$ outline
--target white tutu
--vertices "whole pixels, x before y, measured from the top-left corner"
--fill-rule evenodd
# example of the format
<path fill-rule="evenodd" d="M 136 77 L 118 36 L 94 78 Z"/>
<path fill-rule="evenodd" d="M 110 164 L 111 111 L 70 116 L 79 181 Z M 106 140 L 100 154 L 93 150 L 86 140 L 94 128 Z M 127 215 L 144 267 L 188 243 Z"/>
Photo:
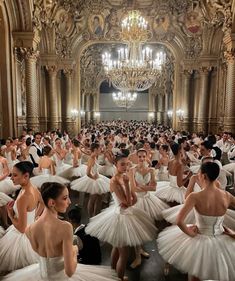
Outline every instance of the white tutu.
<path fill-rule="evenodd" d="M 13 199 L 4 193 L 0 192 L 0 207 L 2 207 L 9 203 L 9 202 L 13 201 Z"/>
<path fill-rule="evenodd" d="M 0 192 L 2 192 L 8 195 L 11 194 L 15 193 L 16 190 L 20 188 L 21 187 L 17 185 L 17 186 L 13 184 L 13 183 L 10 177 L 9 177 L 5 178 L 6 179 L 0 181 Z"/>
<path fill-rule="evenodd" d="M 235 269 L 234 265 L 235 257 L 235 240 L 227 235 L 223 234 L 223 217 L 204 216 L 199 214 L 196 212 L 197 225 L 200 233 L 193 238 L 187 235 L 176 226 L 169 227 L 159 234 L 159 238 L 157 240 L 159 252 L 168 263 L 173 264 L 178 269 L 183 272 L 187 272 L 189 275 L 197 277 L 202 280 L 213 280 L 234 281 L 235 275 Z"/>
<path fill-rule="evenodd" d="M 86 175 L 87 167 L 86 165 L 82 164 L 80 164 L 79 167 L 71 167 L 67 169 L 63 172 L 57 175 L 59 176 L 67 179 L 71 179 L 73 177 L 82 177 Z"/>
<path fill-rule="evenodd" d="M 34 263 L 38 262 L 38 258 L 36 253 L 32 249 L 31 245 L 26 235 L 20 232 L 12 225 L 6 230 L 6 231 L 4 236 L 0 239 L 0 261 L 1 259 L 0 268 L 0 272 L 10 271 L 21 268 Z"/>
<path fill-rule="evenodd" d="M 134 246 L 142 245 L 146 242 L 151 241 L 156 237 L 157 233 L 157 229 L 148 215 L 143 211 L 135 207 L 131 207 L 124 209 L 117 205 L 117 199 L 113 193 L 113 196 L 116 204 L 104 210 L 99 214 L 91 218 L 86 228 L 86 233 L 96 237 L 100 240 L 108 243 L 115 247 Z"/>
<path fill-rule="evenodd" d="M 119 280 L 114 270 L 106 266 L 94 266 L 88 265 L 78 264 L 75 272 L 71 278 L 66 276 L 64 270 L 64 264 L 63 259 L 59 257 L 51 258 L 45 258 L 39 257 L 39 264 L 35 264 L 22 269 L 18 270 L 7 275 L 0 280 L 5 281 L 27 281 L 31 280 L 36 281 L 63 281 L 67 280 L 74 281 L 117 281 Z"/>
<path fill-rule="evenodd" d="M 101 174 L 108 177 L 112 177 L 114 176 L 116 172 L 116 168 L 114 164 L 110 163 L 108 159 L 106 157 L 104 162 L 105 164 L 104 166 L 100 166 L 98 170 L 100 174 Z"/>
<path fill-rule="evenodd" d="M 180 187 L 177 186 L 176 177 L 177 176 L 171 176 L 170 174 L 170 182 L 158 182 L 157 185 L 157 189 L 155 193 L 156 196 L 165 201 L 169 202 L 173 202 L 184 203 L 185 199 L 186 190 L 187 190 L 184 186 Z"/>
<path fill-rule="evenodd" d="M 162 213 L 162 211 L 169 208 L 169 206 L 164 202 L 160 199 L 155 196 L 154 195 L 152 192 L 138 192 L 137 194 L 136 192 L 137 198 L 137 202 L 135 205 L 135 207 L 145 211 L 152 219 L 156 220 L 160 220 L 163 218 Z"/>
<path fill-rule="evenodd" d="M 5 233 L 5 229 L 4 228 L 0 226 L 0 240 L 2 238 Z"/>
<path fill-rule="evenodd" d="M 164 219 L 168 222 L 175 225 L 177 217 L 181 209 L 183 208 L 184 204 L 181 204 L 165 210 L 162 212 Z M 227 209 L 227 211 L 224 217 L 224 224 L 225 226 L 234 230 L 235 230 L 235 211 L 230 209 Z M 187 224 L 194 224 L 196 223 L 196 219 L 194 210 L 191 210 L 187 216 L 184 221 Z"/>
<path fill-rule="evenodd" d="M 40 175 L 35 176 L 30 179 L 31 183 L 36 186 L 36 187 L 41 188 L 42 184 L 46 182 L 56 182 L 62 184 L 69 184 L 70 181 L 66 179 L 56 175 L 51 175 L 49 169 L 42 169 L 42 174 Z"/>
<path fill-rule="evenodd" d="M 99 175 L 98 179 L 94 180 L 86 175 L 84 177 L 77 179 L 71 182 L 71 189 L 81 192 L 84 192 L 92 194 L 101 194 L 106 193 L 110 191 L 110 179 L 102 175 Z"/>

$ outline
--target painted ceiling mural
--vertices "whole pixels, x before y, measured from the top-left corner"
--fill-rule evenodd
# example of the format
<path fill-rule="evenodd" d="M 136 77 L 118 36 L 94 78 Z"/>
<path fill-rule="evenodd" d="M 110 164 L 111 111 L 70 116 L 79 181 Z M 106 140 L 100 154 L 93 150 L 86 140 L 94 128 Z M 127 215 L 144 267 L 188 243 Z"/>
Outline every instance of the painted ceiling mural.
<path fill-rule="evenodd" d="M 194 59 L 198 57 L 206 44 L 202 41 L 206 40 L 211 31 L 219 30 L 225 33 L 230 31 L 231 27 L 231 0 L 151 0 L 76 0 L 34 0 L 34 30 L 41 33 L 41 50 L 45 53 L 50 53 L 55 49 L 57 55 L 62 58 L 71 58 L 78 47 L 89 42 L 98 43 L 112 41 L 110 42 L 120 41 L 121 24 L 120 23 L 129 10 L 134 9 L 139 9 L 148 22 L 149 34 L 149 42 L 163 42 L 180 41 L 185 51 L 185 57 L 188 59 Z M 209 53 L 214 50 L 208 50 Z"/>

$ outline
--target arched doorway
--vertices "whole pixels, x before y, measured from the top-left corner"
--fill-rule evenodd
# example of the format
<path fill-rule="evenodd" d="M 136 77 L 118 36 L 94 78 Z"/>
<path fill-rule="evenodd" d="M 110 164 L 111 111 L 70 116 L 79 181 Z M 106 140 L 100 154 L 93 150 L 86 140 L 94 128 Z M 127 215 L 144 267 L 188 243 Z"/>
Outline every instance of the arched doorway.
<path fill-rule="evenodd" d="M 100 95 L 99 101 L 100 115 L 100 120 L 102 121 L 113 120 L 118 120 L 118 119 L 130 121 L 131 120 L 148 120 L 149 104 L 149 94 L 148 90 L 144 91 L 145 92 L 140 92 L 137 94 L 137 98 L 135 102 L 132 107 L 129 108 L 125 107 L 119 107 L 115 102 L 112 97 L 112 93 L 114 92 L 118 92 L 118 90 L 111 86 L 109 84 L 107 81 L 101 82 L 99 95 Z"/>

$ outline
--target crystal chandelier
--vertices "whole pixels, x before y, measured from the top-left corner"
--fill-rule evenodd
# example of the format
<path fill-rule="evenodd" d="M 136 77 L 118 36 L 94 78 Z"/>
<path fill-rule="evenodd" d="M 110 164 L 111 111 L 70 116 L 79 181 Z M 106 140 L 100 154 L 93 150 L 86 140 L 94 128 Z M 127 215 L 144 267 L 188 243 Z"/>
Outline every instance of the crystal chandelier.
<path fill-rule="evenodd" d="M 154 83 L 161 72 L 162 66 L 165 60 L 165 54 L 162 50 L 153 55 L 152 49 L 148 47 L 143 48 L 143 43 L 146 42 L 149 36 L 149 31 L 147 28 L 148 24 L 146 20 L 142 17 L 138 11 L 131 11 L 128 15 L 122 22 L 122 28 L 121 37 L 124 42 L 126 42 L 127 46 L 118 50 L 118 59 L 113 59 L 110 53 L 106 52 L 102 56 L 102 60 L 105 72 L 107 77 L 114 87 L 122 91 L 130 90 L 131 91 L 142 91 L 148 89 Z"/>
<path fill-rule="evenodd" d="M 137 98 L 137 94 L 135 91 L 134 93 L 128 92 L 116 92 L 118 93 L 113 92 L 112 96 L 114 101 L 115 102 L 117 106 L 122 107 L 128 108 L 132 107 L 135 102 Z"/>

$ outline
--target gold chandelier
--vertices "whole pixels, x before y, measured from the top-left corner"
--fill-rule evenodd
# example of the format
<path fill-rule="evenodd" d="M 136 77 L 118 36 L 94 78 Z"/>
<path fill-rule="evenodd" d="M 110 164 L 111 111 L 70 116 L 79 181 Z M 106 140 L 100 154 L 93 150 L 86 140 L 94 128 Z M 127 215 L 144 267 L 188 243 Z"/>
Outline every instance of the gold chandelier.
<path fill-rule="evenodd" d="M 114 101 L 118 107 L 122 107 L 129 108 L 133 106 L 137 98 L 137 94 L 135 91 L 134 93 L 128 92 L 113 92 L 112 96 Z"/>
<path fill-rule="evenodd" d="M 149 35 L 148 24 L 146 20 L 140 15 L 139 11 L 130 11 L 127 16 L 122 22 L 122 26 L 121 39 L 126 42 L 127 46 L 118 50 L 118 57 L 116 60 L 112 58 L 110 53 L 106 52 L 102 55 L 102 59 L 105 72 L 107 77 L 114 87 L 122 91 L 142 91 L 148 89 L 154 83 L 161 72 L 162 66 L 165 60 L 165 53 L 161 51 L 154 54 L 151 48 L 148 47 L 142 48 L 142 44 L 147 41 Z"/>

